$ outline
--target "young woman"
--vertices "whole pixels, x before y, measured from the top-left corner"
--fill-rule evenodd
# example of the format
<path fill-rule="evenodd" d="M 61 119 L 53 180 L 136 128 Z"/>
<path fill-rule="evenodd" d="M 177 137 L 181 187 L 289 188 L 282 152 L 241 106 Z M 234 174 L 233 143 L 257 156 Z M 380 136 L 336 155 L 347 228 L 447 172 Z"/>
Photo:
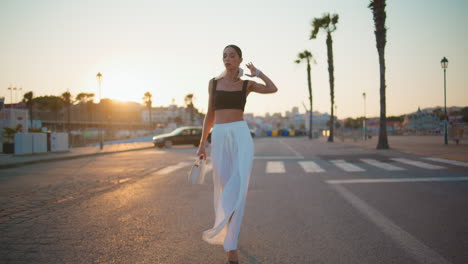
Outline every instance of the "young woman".
<path fill-rule="evenodd" d="M 205 144 L 211 128 L 211 158 L 213 169 L 214 197 L 215 222 L 212 228 L 203 232 L 203 240 L 211 244 L 218 244 L 223 245 L 225 250 L 228 254 L 228 263 L 238 263 L 237 247 L 238 237 L 243 216 L 249 181 L 253 163 L 254 147 L 253 142 L 247 122 L 242 118 L 247 96 L 251 92 L 255 92 L 265 94 L 278 92 L 277 86 L 263 73 L 254 67 L 253 63 L 245 64 L 251 72 L 250 77 L 257 77 L 263 80 L 266 85 L 251 81 L 239 79 L 244 72 L 239 67 L 243 60 L 241 49 L 234 45 L 228 45 L 223 51 L 223 59 L 225 70 L 222 74 L 209 82 L 209 101 L 207 113 L 204 120 L 202 136 L 197 154 L 201 158 L 206 159 Z"/>

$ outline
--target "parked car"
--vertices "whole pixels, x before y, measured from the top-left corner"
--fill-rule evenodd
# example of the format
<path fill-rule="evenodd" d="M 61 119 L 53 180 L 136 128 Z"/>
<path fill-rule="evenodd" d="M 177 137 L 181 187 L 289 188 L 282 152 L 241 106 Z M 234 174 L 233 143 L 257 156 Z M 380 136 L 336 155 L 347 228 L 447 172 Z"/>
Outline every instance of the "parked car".
<path fill-rule="evenodd" d="M 202 127 L 198 126 L 186 126 L 184 127 L 180 127 L 176 129 L 169 133 L 158 135 L 153 137 L 153 142 L 155 147 L 164 148 L 162 147 L 170 148 L 174 145 L 192 144 L 198 148 L 202 133 Z"/>
<path fill-rule="evenodd" d="M 250 131 L 250 133 L 252 137 L 253 139 L 255 136 L 256 135 L 254 130 L 253 129 L 249 129 Z M 210 132 L 207 139 L 208 143 L 212 144 L 211 143 L 211 130 Z"/>

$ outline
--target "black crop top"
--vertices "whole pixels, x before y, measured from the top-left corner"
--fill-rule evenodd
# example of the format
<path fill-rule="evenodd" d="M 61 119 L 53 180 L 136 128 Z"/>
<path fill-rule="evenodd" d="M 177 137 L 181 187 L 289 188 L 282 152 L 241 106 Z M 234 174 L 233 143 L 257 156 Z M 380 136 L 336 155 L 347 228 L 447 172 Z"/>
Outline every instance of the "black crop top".
<path fill-rule="evenodd" d="M 246 100 L 246 92 L 248 80 L 243 80 L 243 86 L 242 90 L 238 91 L 234 91 L 216 90 L 217 79 L 213 79 L 213 88 L 214 106 L 214 110 L 223 109 L 240 109 L 244 111 Z"/>

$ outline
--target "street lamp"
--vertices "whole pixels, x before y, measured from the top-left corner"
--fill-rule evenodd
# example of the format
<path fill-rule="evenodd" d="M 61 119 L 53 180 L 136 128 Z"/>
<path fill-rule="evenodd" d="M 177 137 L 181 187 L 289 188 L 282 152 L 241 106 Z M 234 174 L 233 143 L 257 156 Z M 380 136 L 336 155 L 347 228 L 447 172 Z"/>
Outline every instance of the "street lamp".
<path fill-rule="evenodd" d="M 17 92 L 19 93 L 20 97 L 20 102 L 21 100 L 21 95 L 22 87 L 18 87 L 20 88 L 17 88 Z M 17 95 L 16 93 L 15 96 L 15 101 L 18 102 Z"/>
<path fill-rule="evenodd" d="M 335 104 L 334 106 L 335 110 L 334 114 L 335 112 L 335 116 L 337 120 L 335 121 L 338 123 L 339 123 L 338 120 L 337 109 L 337 105 Z M 335 122 L 335 127 L 336 125 L 336 124 Z M 336 132 L 338 132 L 337 129 Z"/>
<path fill-rule="evenodd" d="M 445 120 L 444 125 L 445 129 L 444 138 L 445 145 L 449 144 L 448 143 L 447 126 L 448 119 L 446 107 L 446 70 L 448 66 L 448 61 L 446 57 L 443 57 L 442 61 L 441 59 L 441 67 L 443 68 L 444 72 L 444 104 Z"/>
<path fill-rule="evenodd" d="M 363 95 L 364 103 L 364 118 L 363 122 L 364 132 L 364 139 L 367 140 L 367 134 L 366 119 L 366 94 L 365 92 L 361 95 Z"/>
<path fill-rule="evenodd" d="M 102 75 L 99 71 L 96 76 L 97 82 L 98 80 L 99 90 L 99 105 L 101 101 L 101 87 Z M 99 124 L 99 130 L 98 132 L 99 134 L 100 150 L 104 149 L 103 148 L 103 142 L 102 131 L 101 124 Z M 102 117 L 102 112 L 101 115 Z"/>
<path fill-rule="evenodd" d="M 13 97 L 12 93 L 15 88 L 10 86 L 9 85 L 8 90 L 10 90 L 10 107 L 12 110 L 13 104 Z"/>
<path fill-rule="evenodd" d="M 14 89 L 14 87 L 11 87 L 11 83 L 10 86 L 9 85 L 8 90 L 10 90 L 10 110 L 9 117 L 10 121 L 9 122 L 10 126 L 14 126 L 12 125 L 13 123 L 13 98 L 12 93 Z"/>

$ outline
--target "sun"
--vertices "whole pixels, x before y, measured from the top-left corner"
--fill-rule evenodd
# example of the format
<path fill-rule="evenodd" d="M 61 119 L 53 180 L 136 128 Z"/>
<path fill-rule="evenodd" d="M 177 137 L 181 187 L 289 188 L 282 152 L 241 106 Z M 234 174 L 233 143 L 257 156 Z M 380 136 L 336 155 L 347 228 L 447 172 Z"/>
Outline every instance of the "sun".
<path fill-rule="evenodd" d="M 139 67 L 132 67 L 132 65 L 113 65 L 108 67 L 107 67 L 106 71 L 102 70 L 102 75 L 101 92 L 102 98 L 107 98 L 122 101 L 132 101 L 142 103 L 143 101 L 142 97 L 147 90 L 154 94 L 159 82 L 154 77 L 154 72 L 149 73 L 146 69 Z M 99 97 L 97 93 L 95 97 Z"/>

